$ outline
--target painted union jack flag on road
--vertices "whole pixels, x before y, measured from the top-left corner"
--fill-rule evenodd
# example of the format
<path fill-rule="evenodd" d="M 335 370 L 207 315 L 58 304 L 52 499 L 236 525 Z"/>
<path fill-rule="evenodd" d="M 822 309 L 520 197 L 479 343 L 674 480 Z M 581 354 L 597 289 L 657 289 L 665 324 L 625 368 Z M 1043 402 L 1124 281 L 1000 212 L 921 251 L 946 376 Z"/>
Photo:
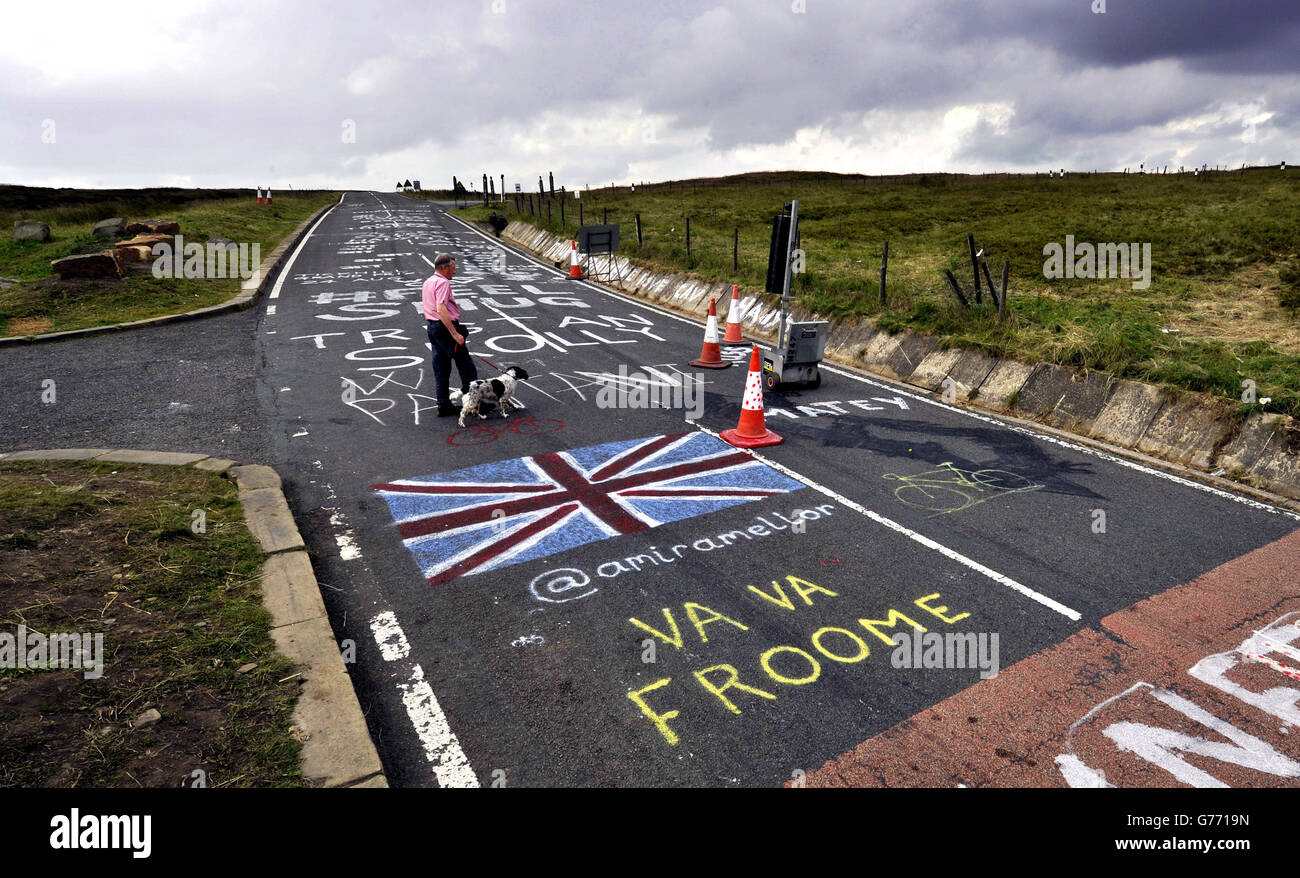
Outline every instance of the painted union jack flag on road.
<path fill-rule="evenodd" d="M 432 585 L 540 558 L 599 540 L 632 533 L 802 488 L 802 483 L 782 475 L 747 454 L 707 434 L 696 432 L 602 444 L 563 452 L 541 454 L 439 474 L 375 485 L 373 489 L 384 497 L 404 541 Z"/>

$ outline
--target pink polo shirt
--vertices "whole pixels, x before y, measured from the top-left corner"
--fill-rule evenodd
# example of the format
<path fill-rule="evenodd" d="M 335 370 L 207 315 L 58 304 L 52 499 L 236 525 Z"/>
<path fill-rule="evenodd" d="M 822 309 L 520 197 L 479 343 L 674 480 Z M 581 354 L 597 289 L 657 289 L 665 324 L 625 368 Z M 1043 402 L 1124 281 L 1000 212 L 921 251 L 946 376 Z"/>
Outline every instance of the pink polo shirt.
<path fill-rule="evenodd" d="M 452 321 L 459 320 L 460 312 L 453 295 L 450 281 L 441 275 L 435 274 L 425 281 L 422 288 L 423 311 L 427 320 L 438 322 L 440 318 L 438 311 L 438 304 L 445 304 Z"/>

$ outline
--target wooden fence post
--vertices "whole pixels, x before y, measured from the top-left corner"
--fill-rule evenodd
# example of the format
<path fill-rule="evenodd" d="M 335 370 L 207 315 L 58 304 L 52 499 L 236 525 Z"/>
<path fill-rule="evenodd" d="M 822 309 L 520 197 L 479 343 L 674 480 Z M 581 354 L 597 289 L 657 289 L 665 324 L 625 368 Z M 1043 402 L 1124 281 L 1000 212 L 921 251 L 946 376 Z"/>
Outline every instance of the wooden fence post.
<path fill-rule="evenodd" d="M 979 268 L 973 234 L 968 233 L 968 244 L 971 261 L 974 280 L 974 296 L 976 304 L 982 304 L 981 283 L 979 273 Z"/>
<path fill-rule="evenodd" d="M 949 283 L 952 290 L 964 308 L 969 308 L 970 306 L 968 301 L 962 292 L 958 283 L 955 277 L 950 269 L 945 269 L 944 273 Z"/>
<path fill-rule="evenodd" d="M 998 298 L 998 315 L 1000 320 L 1004 318 L 1007 304 L 1008 292 L 1009 268 L 1009 261 L 1004 260 L 1001 281 L 1001 292 Z"/>
<path fill-rule="evenodd" d="M 642 226 L 640 214 L 638 212 L 635 216 L 636 230 L 638 245 L 639 249 L 643 243 L 642 232 Z"/>
<path fill-rule="evenodd" d="M 880 272 L 880 286 L 879 290 L 880 300 L 880 304 L 883 306 L 887 304 L 886 289 L 887 266 L 889 253 L 889 242 L 885 241 L 883 247 L 881 271 Z"/>

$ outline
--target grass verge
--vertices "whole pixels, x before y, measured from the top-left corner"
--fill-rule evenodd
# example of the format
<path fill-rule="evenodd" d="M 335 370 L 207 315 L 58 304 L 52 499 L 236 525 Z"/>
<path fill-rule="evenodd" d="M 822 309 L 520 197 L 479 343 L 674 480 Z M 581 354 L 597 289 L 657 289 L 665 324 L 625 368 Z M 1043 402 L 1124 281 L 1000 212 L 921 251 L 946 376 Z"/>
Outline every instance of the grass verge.
<path fill-rule="evenodd" d="M 130 221 L 156 217 L 178 221 L 186 243 L 205 243 L 213 236 L 223 236 L 239 243 L 259 244 L 262 259 L 314 211 L 337 200 L 337 192 L 277 193 L 271 205 L 258 205 L 252 197 L 206 198 L 196 194 L 194 200 L 155 203 L 142 196 L 129 200 L 53 206 L 45 209 L 31 207 L 0 212 L 7 230 L 18 217 L 45 221 L 51 228 L 50 242 L 14 242 L 7 233 L 0 237 L 0 276 L 21 281 L 16 285 L 0 290 L 0 333 L 6 336 L 72 330 L 139 320 L 218 304 L 238 294 L 241 280 L 231 277 L 220 279 L 154 278 L 147 263 L 133 263 L 125 278 L 61 281 L 50 269 L 50 261 L 71 255 L 97 252 L 120 239 L 97 239 L 91 234 L 95 221 L 118 215 Z"/>
<path fill-rule="evenodd" d="M 262 552 L 245 525 L 234 482 L 198 469 L 87 462 L 0 462 L 0 630 L 15 634 L 19 625 L 44 633 L 98 632 L 103 634 L 103 674 L 88 680 L 80 669 L 0 668 L 0 787 L 172 787 L 192 785 L 201 777 L 208 787 L 304 787 L 290 720 L 300 681 L 289 661 L 275 652 L 260 591 Z M 162 713 L 156 724 L 133 728 L 134 721 L 151 708 Z M 205 532 L 194 533 L 194 510 L 203 510 Z"/>

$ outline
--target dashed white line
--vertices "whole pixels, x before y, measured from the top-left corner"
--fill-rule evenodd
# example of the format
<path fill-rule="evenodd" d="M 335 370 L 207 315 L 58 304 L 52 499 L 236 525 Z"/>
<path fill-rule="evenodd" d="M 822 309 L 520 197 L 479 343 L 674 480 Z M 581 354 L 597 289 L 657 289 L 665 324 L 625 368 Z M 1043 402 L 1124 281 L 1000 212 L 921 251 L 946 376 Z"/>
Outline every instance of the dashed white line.
<path fill-rule="evenodd" d="M 480 785 L 471 765 L 450 725 L 419 664 L 411 663 L 406 670 L 407 681 L 397 683 L 404 706 L 418 736 L 440 787 L 476 788 Z M 393 612 L 387 610 L 371 620 L 370 626 L 385 662 L 402 661 L 409 658 L 411 648 Z"/>

